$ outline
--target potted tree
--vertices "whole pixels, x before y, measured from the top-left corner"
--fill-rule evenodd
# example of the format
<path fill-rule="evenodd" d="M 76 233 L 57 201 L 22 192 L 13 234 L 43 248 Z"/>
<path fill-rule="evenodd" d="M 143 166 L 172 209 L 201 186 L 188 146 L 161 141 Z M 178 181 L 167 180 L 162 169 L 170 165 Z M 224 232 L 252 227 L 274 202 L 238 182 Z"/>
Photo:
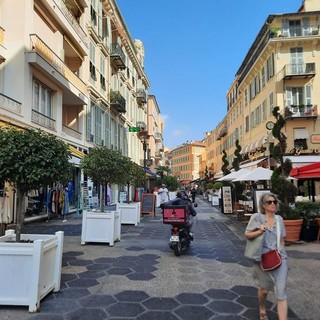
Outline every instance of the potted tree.
<path fill-rule="evenodd" d="M 16 230 L 7 230 L 4 236 L 0 237 L 0 256 L 2 268 L 11 272 L 0 273 L 1 288 L 0 293 L 0 304 L 11 305 L 28 305 L 30 312 L 35 312 L 40 306 L 40 300 L 50 292 L 60 290 L 60 284 L 63 244 L 63 232 L 59 231 L 55 235 L 35 234 L 21 234 L 21 230 L 24 220 L 25 212 L 24 203 L 28 191 L 57 182 L 63 183 L 68 181 L 71 165 L 69 161 L 70 154 L 66 144 L 52 135 L 40 130 L 26 129 L 16 129 L 12 127 L 2 127 L 0 131 L 0 180 L 11 184 L 16 192 Z M 21 272 L 21 265 L 23 269 L 28 272 Z"/>
<path fill-rule="evenodd" d="M 144 182 L 145 178 L 145 173 L 143 169 L 139 165 L 132 161 L 128 172 L 127 173 L 127 182 L 126 184 L 127 188 L 126 203 L 122 202 L 123 203 L 117 203 L 117 210 L 120 211 L 121 209 L 121 224 L 131 224 L 138 225 L 140 222 L 140 208 L 141 202 L 130 202 L 129 191 L 130 193 L 130 186 L 139 186 Z"/>
<path fill-rule="evenodd" d="M 83 158 L 81 160 L 80 166 L 84 173 L 91 178 L 93 182 L 100 186 L 101 191 L 99 199 L 100 206 L 100 210 L 83 210 L 82 225 L 81 244 L 85 244 L 87 242 L 105 242 L 112 246 L 114 245 L 114 241 L 120 240 L 121 220 L 119 211 L 111 210 L 105 212 L 105 202 L 106 186 L 113 183 L 120 184 L 125 184 L 127 180 L 127 175 L 131 167 L 131 160 L 127 157 L 123 156 L 119 151 L 110 149 L 105 146 L 90 149 L 88 154 Z"/>
<path fill-rule="evenodd" d="M 297 188 L 287 179 L 292 168 L 292 164 L 289 159 L 283 160 L 283 156 L 287 148 L 286 136 L 282 131 L 285 125 L 285 118 L 280 114 L 278 105 L 273 110 L 273 115 L 276 120 L 272 132 L 273 135 L 279 142 L 270 149 L 273 158 L 280 164 L 274 171 L 271 177 L 271 190 L 276 193 L 281 201 L 280 210 L 279 214 L 283 217 L 286 230 L 285 242 L 297 242 L 300 238 L 300 234 L 303 221 L 298 211 L 293 208 L 296 195 L 297 195 Z"/>

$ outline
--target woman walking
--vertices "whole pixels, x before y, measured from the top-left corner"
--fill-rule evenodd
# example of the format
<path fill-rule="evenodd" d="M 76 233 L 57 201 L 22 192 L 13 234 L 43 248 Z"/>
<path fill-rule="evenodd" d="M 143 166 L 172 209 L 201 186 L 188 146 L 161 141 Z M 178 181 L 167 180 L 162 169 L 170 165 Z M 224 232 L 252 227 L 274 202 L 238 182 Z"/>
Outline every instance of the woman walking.
<path fill-rule="evenodd" d="M 282 217 L 277 216 L 278 221 L 278 225 L 280 228 L 280 253 L 282 260 L 281 266 L 276 269 L 269 271 L 264 271 L 260 266 L 259 262 L 255 262 L 253 266 L 253 278 L 258 281 L 259 285 L 258 292 L 260 320 L 269 320 L 266 311 L 266 301 L 269 290 L 274 290 L 277 307 L 277 311 L 279 320 L 287 320 L 287 311 L 288 307 L 286 289 L 288 268 L 287 263 L 287 256 L 284 245 L 285 230 Z M 276 195 L 272 193 L 266 193 L 261 195 L 259 202 L 260 212 L 252 215 L 245 232 L 245 237 L 248 239 L 253 239 L 263 234 L 264 234 L 264 238 L 262 246 L 262 254 L 277 248 L 277 226 L 275 214 L 279 208 L 279 202 Z"/>

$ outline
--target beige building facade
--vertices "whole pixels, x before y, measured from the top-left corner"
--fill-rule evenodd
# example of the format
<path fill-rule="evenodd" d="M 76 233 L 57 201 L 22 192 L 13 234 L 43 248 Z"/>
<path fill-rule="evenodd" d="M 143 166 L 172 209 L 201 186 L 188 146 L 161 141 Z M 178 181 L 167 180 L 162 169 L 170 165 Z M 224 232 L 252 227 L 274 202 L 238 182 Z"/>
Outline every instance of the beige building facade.
<path fill-rule="evenodd" d="M 147 126 L 148 120 L 147 96 L 150 83 L 144 68 L 144 47 L 141 41 L 132 39 L 120 10 L 114 0 L 1 0 L 0 5 L 0 125 L 39 128 L 58 137 L 69 144 L 75 169 L 74 182 L 80 189 L 80 183 L 83 178 L 79 169 L 80 158 L 93 146 L 105 146 L 117 150 L 139 164 L 143 158 L 143 146 L 137 135 L 128 131 L 130 127 Z M 118 200 L 118 186 L 114 186 L 112 203 Z M 158 131 L 162 136 L 162 125 L 157 119 Z M 157 149 L 155 144 L 153 158 Z"/>
<path fill-rule="evenodd" d="M 276 121 L 271 112 L 275 106 L 279 106 L 280 110 L 286 121 L 284 132 L 287 137 L 287 144 L 286 157 L 291 159 L 294 167 L 320 161 L 320 122 L 319 118 L 320 96 L 320 28 L 320 2 L 315 0 L 305 0 L 297 12 L 273 15 L 269 15 L 260 30 L 237 72 L 234 80 L 227 94 L 227 114 L 217 127 L 204 137 L 207 151 L 208 164 L 215 163 L 215 177 L 219 178 L 222 174 L 221 170 L 222 162 L 222 150 L 226 151 L 230 167 L 234 157 L 235 143 L 239 139 L 243 160 L 242 167 L 250 168 L 258 165 L 259 161 L 265 161 L 264 166 L 269 167 L 274 165 L 268 150 L 270 145 L 275 142 L 272 137 L 270 122 Z"/>

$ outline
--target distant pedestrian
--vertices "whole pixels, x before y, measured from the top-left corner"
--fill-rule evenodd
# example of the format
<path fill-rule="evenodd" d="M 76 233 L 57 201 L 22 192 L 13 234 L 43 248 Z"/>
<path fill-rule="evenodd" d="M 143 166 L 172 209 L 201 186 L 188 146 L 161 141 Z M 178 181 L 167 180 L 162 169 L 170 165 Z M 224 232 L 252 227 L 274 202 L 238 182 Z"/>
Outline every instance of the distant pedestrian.
<path fill-rule="evenodd" d="M 197 189 L 193 186 L 192 190 L 191 188 L 191 193 L 192 203 L 195 203 L 196 193 L 197 195 Z"/>
<path fill-rule="evenodd" d="M 161 188 L 159 188 L 158 193 L 160 196 L 160 204 L 164 203 L 165 202 L 169 201 L 169 193 L 168 189 L 167 189 L 165 184 L 162 184 Z"/>
<path fill-rule="evenodd" d="M 275 298 L 277 306 L 277 311 L 279 320 L 287 320 L 287 311 L 288 307 L 286 290 L 288 269 L 287 262 L 287 255 L 284 247 L 285 245 L 284 238 L 286 234 L 282 217 L 274 215 L 279 208 L 279 203 L 275 194 L 271 193 L 265 193 L 260 196 L 259 203 L 260 213 L 256 213 L 252 215 L 245 231 L 245 237 L 248 239 L 253 239 L 263 235 L 264 237 L 262 244 L 262 254 L 277 248 L 277 224 L 280 229 L 280 247 L 279 249 L 282 260 L 281 266 L 276 269 L 269 271 L 264 271 L 260 266 L 259 262 L 255 262 L 253 266 L 253 273 L 254 279 L 258 281 L 259 285 L 258 294 L 260 320 L 268 320 L 266 312 L 266 303 L 269 290 L 273 290 L 275 294 Z"/>

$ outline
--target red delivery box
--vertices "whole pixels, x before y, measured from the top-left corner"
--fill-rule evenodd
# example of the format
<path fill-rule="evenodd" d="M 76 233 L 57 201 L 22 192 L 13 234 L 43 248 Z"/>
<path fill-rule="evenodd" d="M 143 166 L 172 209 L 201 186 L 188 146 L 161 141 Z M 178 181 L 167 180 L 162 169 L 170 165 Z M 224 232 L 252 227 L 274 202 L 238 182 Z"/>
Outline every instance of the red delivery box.
<path fill-rule="evenodd" d="M 188 220 L 188 206 L 184 205 L 169 205 L 163 207 L 163 223 L 168 224 L 186 223 Z"/>

